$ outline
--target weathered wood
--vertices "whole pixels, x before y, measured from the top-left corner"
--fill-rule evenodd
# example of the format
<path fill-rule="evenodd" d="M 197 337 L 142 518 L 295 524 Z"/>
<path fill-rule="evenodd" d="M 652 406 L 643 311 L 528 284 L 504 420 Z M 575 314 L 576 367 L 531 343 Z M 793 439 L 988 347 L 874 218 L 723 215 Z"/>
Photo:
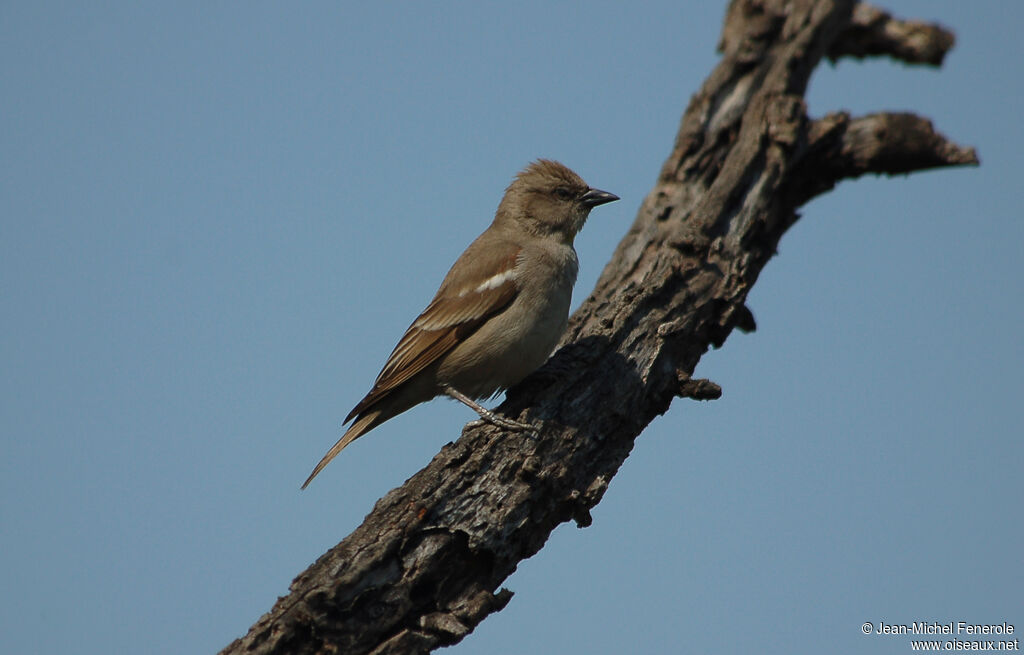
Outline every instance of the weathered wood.
<path fill-rule="evenodd" d="M 878 114 L 853 119 L 842 112 L 811 121 L 802 97 L 810 75 L 823 58 L 883 54 L 915 62 L 938 64 L 953 42 L 949 32 L 935 26 L 897 21 L 878 10 L 846 0 L 736 0 L 730 5 L 720 44 L 722 59 L 688 105 L 673 149 L 655 185 L 592 292 L 572 318 L 561 348 L 547 365 L 510 392 L 500 411 L 544 426 L 537 438 L 488 426 L 468 428 L 407 483 L 382 497 L 360 527 L 295 579 L 290 592 L 224 653 L 421 653 L 462 640 L 483 618 L 507 604 L 512 592 L 497 589 L 522 560 L 538 552 L 556 525 L 572 519 L 583 527 L 642 430 L 678 396 L 710 400 L 722 392 L 714 383 L 690 378 L 701 356 L 712 346 L 721 346 L 734 327 L 751 331 L 756 324 L 744 301 L 784 232 L 796 221 L 798 206 L 844 179 L 868 173 L 904 173 L 925 168 L 978 163 L 973 151 L 949 143 L 924 120 L 907 114 Z"/>

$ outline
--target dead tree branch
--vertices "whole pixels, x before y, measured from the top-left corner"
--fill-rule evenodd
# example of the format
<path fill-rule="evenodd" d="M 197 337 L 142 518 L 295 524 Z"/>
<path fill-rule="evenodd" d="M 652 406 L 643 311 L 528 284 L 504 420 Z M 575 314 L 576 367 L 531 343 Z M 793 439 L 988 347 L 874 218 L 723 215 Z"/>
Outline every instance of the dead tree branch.
<path fill-rule="evenodd" d="M 879 10 L 847 0 L 735 0 L 730 4 L 720 44 L 722 59 L 688 105 L 670 157 L 591 295 L 573 316 L 562 347 L 545 367 L 510 392 L 502 412 L 545 425 L 538 439 L 488 426 L 468 429 L 405 484 L 382 497 L 362 525 L 295 579 L 289 592 L 240 639 L 228 646 L 223 653 L 422 653 L 459 641 L 490 613 L 504 608 L 512 593 L 498 588 L 520 561 L 538 552 L 556 525 L 572 519 L 583 527 L 641 431 L 678 396 L 710 400 L 722 392 L 714 383 L 690 378 L 698 361 L 711 346 L 721 346 L 733 328 L 754 330 L 754 320 L 744 301 L 785 231 L 796 221 L 799 206 L 841 181 L 868 173 L 904 173 L 935 167 L 978 163 L 973 151 L 950 143 L 925 120 L 908 114 L 879 114 L 855 118 L 839 112 L 814 121 L 807 116 L 803 95 L 812 71 L 826 57 L 885 55 L 910 62 L 938 65 L 953 43 L 950 33 L 933 25 L 896 20 Z"/>
<path fill-rule="evenodd" d="M 846 56 L 861 58 L 872 56 L 886 56 L 912 64 L 941 65 L 945 55 L 954 45 L 953 33 L 937 25 L 916 21 L 898 20 L 882 10 L 865 3 L 860 3 L 855 7 L 852 19 L 848 27 L 833 43 L 828 52 L 828 57 L 833 60 Z"/>

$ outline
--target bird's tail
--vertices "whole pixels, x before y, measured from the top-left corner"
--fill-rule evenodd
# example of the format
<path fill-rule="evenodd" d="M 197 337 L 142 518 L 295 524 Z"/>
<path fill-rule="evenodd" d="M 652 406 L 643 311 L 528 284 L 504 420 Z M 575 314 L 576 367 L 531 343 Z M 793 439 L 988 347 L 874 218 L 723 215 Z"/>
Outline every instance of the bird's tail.
<path fill-rule="evenodd" d="M 350 426 L 344 434 L 330 449 L 323 457 L 300 488 L 305 489 L 310 483 L 332 459 L 338 455 L 344 448 L 357 438 L 379 423 L 377 419 L 381 417 L 382 411 L 378 409 L 370 412 L 361 417 Z"/>

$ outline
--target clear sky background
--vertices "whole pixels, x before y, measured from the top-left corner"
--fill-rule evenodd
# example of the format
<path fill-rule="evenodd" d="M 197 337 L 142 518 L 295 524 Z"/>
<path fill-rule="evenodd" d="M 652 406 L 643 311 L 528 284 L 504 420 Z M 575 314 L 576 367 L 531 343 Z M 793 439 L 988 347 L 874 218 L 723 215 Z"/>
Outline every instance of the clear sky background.
<path fill-rule="evenodd" d="M 298 485 L 339 434 L 341 419 L 364 394 L 400 335 L 432 295 L 451 262 L 486 225 L 513 174 L 535 157 L 557 158 L 623 200 L 596 210 L 576 243 L 582 265 L 575 301 L 589 292 L 668 154 L 683 108 L 713 65 L 725 2 L 549 3 L 98 3 L 5 2 L 0 7 L 0 553 L 0 650 L 6 653 L 213 653 L 244 633 L 308 564 L 355 528 L 379 497 L 415 473 L 474 416 L 459 404 L 439 399 L 395 419 L 347 449 L 304 493 Z M 959 39 L 943 69 L 912 68 L 884 60 L 821 65 L 807 96 L 811 112 L 911 110 L 932 118 L 941 131 L 978 149 L 983 166 L 850 182 L 808 205 L 750 295 L 759 330 L 706 355 L 696 372 L 724 386 L 716 402 L 678 401 L 643 434 L 585 530 L 566 524 L 505 583 L 517 595 L 451 653 L 910 652 L 909 637 L 863 636 L 863 622 L 959 621 L 1024 625 L 1022 257 L 1024 2 L 892 0 L 883 4 L 899 15 L 943 22 Z"/>

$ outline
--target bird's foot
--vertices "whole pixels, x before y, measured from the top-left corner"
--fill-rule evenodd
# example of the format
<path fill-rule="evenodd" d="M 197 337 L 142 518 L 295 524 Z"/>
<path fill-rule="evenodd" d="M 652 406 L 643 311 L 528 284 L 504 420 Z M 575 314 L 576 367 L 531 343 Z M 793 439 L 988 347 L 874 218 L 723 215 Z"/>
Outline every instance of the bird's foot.
<path fill-rule="evenodd" d="M 475 411 L 481 418 L 470 423 L 469 425 L 475 427 L 488 423 L 511 430 L 531 433 L 534 438 L 537 430 L 535 426 L 499 416 L 490 410 L 485 408 L 464 394 L 449 386 L 443 388 L 445 394 L 465 404 Z"/>
<path fill-rule="evenodd" d="M 482 417 L 467 424 L 472 427 L 478 427 L 488 423 L 501 427 L 515 431 L 536 432 L 536 427 L 532 425 L 501 417 L 488 410 L 484 409 L 477 413 Z"/>

